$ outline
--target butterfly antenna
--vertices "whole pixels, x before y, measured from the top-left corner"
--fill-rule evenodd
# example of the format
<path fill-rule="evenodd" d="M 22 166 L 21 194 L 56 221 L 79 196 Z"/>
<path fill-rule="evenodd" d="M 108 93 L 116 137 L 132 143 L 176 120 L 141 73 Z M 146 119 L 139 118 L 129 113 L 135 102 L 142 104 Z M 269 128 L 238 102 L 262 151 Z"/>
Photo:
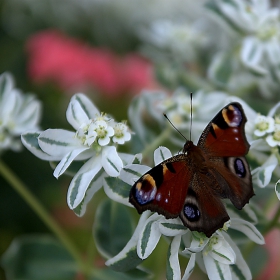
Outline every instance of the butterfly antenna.
<path fill-rule="evenodd" d="M 191 136 L 192 126 L 193 112 L 193 106 L 192 102 L 193 98 L 193 94 L 191 92 L 190 95 L 190 142 L 191 140 Z"/>
<path fill-rule="evenodd" d="M 165 113 L 163 114 L 164 116 L 169 122 L 176 131 L 187 141 L 189 140 L 178 130 L 170 120 Z"/>

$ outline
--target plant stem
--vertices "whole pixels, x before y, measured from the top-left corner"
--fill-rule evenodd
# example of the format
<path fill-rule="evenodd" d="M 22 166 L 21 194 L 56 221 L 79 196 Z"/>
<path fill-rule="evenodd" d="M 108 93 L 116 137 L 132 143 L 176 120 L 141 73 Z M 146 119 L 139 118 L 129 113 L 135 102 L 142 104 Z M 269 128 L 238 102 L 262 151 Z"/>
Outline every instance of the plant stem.
<path fill-rule="evenodd" d="M 154 151 L 157 148 L 164 142 L 164 140 L 168 139 L 169 134 L 170 136 L 171 126 L 167 126 L 166 129 L 163 130 L 153 142 L 146 146 L 142 153 L 143 158 L 144 158 Z"/>
<path fill-rule="evenodd" d="M 25 201 L 34 211 L 42 220 L 47 226 L 57 237 L 72 256 L 75 260 L 82 271 L 86 273 L 86 268 L 85 268 L 83 260 L 77 248 L 76 247 L 63 230 L 57 223 L 50 215 L 44 207 L 32 193 L 28 189 L 25 185 L 13 172 L 4 162 L 0 160 L 0 173 L 7 181 L 20 195 Z"/>

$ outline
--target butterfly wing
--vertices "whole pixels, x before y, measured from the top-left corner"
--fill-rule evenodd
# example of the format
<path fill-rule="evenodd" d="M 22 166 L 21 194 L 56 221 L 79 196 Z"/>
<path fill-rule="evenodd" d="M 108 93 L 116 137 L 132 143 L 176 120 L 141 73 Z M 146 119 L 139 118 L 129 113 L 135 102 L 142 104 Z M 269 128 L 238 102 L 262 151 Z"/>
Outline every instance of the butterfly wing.
<path fill-rule="evenodd" d="M 199 139 L 198 146 L 203 152 L 207 160 L 207 166 L 210 172 L 216 179 L 218 183 L 218 189 L 213 191 L 222 198 L 229 198 L 236 208 L 241 209 L 249 200 L 254 194 L 252 184 L 252 180 L 249 166 L 244 156 L 247 154 L 250 146 L 245 135 L 245 124 L 247 120 L 242 107 L 239 103 L 235 102 L 229 104 L 220 111 L 207 126 Z"/>
<path fill-rule="evenodd" d="M 190 183 L 186 198 L 185 197 L 184 205 L 180 214 L 180 217 L 185 226 L 187 226 L 190 230 L 195 231 L 204 232 L 207 237 L 210 237 L 217 229 L 222 228 L 225 222 L 229 220 L 229 217 L 222 202 L 220 198 L 213 193 L 213 189 L 208 187 L 209 185 L 217 187 L 217 182 L 213 175 L 209 173 L 204 174 L 200 173 L 195 173 Z"/>
<path fill-rule="evenodd" d="M 184 204 L 188 189 L 188 184 L 193 176 L 191 169 L 189 168 L 188 157 L 184 154 L 180 154 L 164 161 L 150 170 L 139 179 L 131 188 L 129 200 L 135 207 L 140 214 L 145 210 L 149 210 L 157 212 L 168 218 L 174 218 L 179 216 Z"/>
<path fill-rule="evenodd" d="M 245 124 L 247 120 L 242 107 L 239 103 L 235 102 L 229 104 L 220 111 L 207 126 L 203 132 L 198 142 L 197 146 L 201 148 L 208 156 L 218 156 L 222 157 L 233 156 L 243 156 L 248 153 L 250 145 L 247 141 L 245 134 Z"/>

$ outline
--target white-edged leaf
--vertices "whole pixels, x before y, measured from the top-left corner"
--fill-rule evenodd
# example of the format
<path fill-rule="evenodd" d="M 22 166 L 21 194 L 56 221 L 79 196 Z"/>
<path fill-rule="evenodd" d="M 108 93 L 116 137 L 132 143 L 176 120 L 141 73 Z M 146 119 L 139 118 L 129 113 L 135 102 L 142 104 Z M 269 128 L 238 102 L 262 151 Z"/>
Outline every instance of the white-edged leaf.
<path fill-rule="evenodd" d="M 233 279 L 239 279 L 250 280 L 252 279 L 252 275 L 250 270 L 239 249 L 227 233 L 223 232 L 223 235 L 226 241 L 227 241 L 234 251 L 236 255 L 236 260 L 235 264 L 231 265 L 230 267 L 232 274 Z"/>
<path fill-rule="evenodd" d="M 204 263 L 208 277 L 211 280 L 231 280 L 232 278 L 231 272 L 230 269 L 230 265 L 224 264 L 217 261 L 211 257 L 207 254 L 203 254 L 202 256 L 203 256 Z"/>
<path fill-rule="evenodd" d="M 271 180 L 272 174 L 274 170 L 278 164 L 278 160 L 274 154 L 272 154 L 261 167 L 259 167 L 252 171 L 253 177 L 254 178 L 256 178 L 258 186 L 262 188 L 267 186 L 270 182 Z"/>
<path fill-rule="evenodd" d="M 81 93 L 77 93 L 79 94 L 76 94 L 72 97 L 67 110 L 66 112 L 66 116 L 69 123 L 77 130 L 83 123 L 83 121 L 88 120 L 95 117 L 99 115 L 99 111 L 87 96 Z"/>
<path fill-rule="evenodd" d="M 67 202 L 71 210 L 75 208 L 81 203 L 85 196 L 87 190 L 91 182 L 102 167 L 101 162 L 101 156 L 97 156 L 99 157 L 89 159 L 82 167 L 74 177 L 70 183 L 67 195 Z M 101 184 L 100 189 L 102 186 Z"/>
<path fill-rule="evenodd" d="M 140 234 L 139 239 L 137 246 L 137 252 L 138 256 L 142 259 L 146 259 L 152 252 L 155 248 L 160 238 L 161 234 L 159 230 L 158 224 L 158 220 L 162 217 L 156 213 L 155 213 L 147 219 Z"/>
<path fill-rule="evenodd" d="M 154 153 L 154 161 L 155 165 L 157 165 L 161 163 L 163 161 L 171 157 L 172 157 L 172 155 L 169 149 L 165 147 L 161 146 L 155 150 Z"/>
<path fill-rule="evenodd" d="M 227 264 L 227 265 L 232 264 L 234 264 L 236 260 L 236 256 L 235 253 L 231 247 L 221 234 L 220 236 L 219 234 L 219 238 L 217 243 L 213 245 L 212 249 L 209 253 L 210 256 L 211 254 L 211 257 L 220 263 Z"/>
<path fill-rule="evenodd" d="M 104 190 L 107 196 L 113 200 L 128 206 L 133 207 L 132 204 L 130 204 L 128 199 L 131 187 L 131 186 L 120 179 L 115 177 L 105 177 L 104 180 Z"/>
<path fill-rule="evenodd" d="M 254 225 L 244 220 L 236 218 L 232 218 L 234 219 L 231 219 L 231 225 L 230 227 L 243 233 L 253 241 L 258 244 L 265 244 L 265 242 L 264 238 Z"/>
<path fill-rule="evenodd" d="M 249 68 L 252 72 L 258 75 L 263 75 L 267 74 L 267 70 L 265 69 L 261 66 L 261 62 L 263 55 L 263 48 L 262 44 L 259 40 L 252 36 L 247 36 L 244 40 L 242 45 L 241 54 L 241 59 L 245 66 Z"/>
<path fill-rule="evenodd" d="M 195 267 L 195 263 L 196 255 L 195 253 L 192 253 L 187 266 L 185 270 L 184 274 L 182 278 L 182 280 L 188 280 L 193 271 Z"/>
<path fill-rule="evenodd" d="M 74 129 L 78 130 L 83 124 L 87 124 L 89 121 L 89 119 L 87 115 L 81 106 L 81 104 L 76 100 L 71 100 L 71 102 L 70 102 L 66 112 L 66 116 L 68 121 L 73 127 Z"/>
<path fill-rule="evenodd" d="M 135 267 L 143 261 L 141 260 L 137 254 L 137 249 L 136 251 L 138 240 L 139 240 L 140 232 L 142 231 L 147 219 L 151 213 L 150 211 L 145 211 L 141 216 L 139 220 L 138 224 L 130 240 L 119 254 L 108 260 L 104 263 L 108 266 L 111 266 L 114 270 L 121 271 L 127 270 Z"/>
<path fill-rule="evenodd" d="M 163 218 L 159 220 L 159 229 L 161 233 L 162 234 L 166 236 L 174 236 L 186 234 L 188 232 L 188 228 L 187 228 L 184 226 L 179 218 L 175 219 L 169 219 L 167 220 L 166 218 L 162 217 Z"/>
<path fill-rule="evenodd" d="M 184 252 L 187 251 L 194 253 L 201 252 L 208 243 L 209 240 L 210 239 L 199 235 L 194 232 L 192 232 L 192 240 L 190 246 L 185 249 Z"/>
<path fill-rule="evenodd" d="M 42 132 L 41 132 L 38 138 L 38 142 L 40 147 L 43 151 L 51 156 L 63 158 L 65 155 L 75 149 L 84 147 L 80 141 L 75 137 L 75 133 L 73 132 L 61 129 L 48 129 Z"/>
<path fill-rule="evenodd" d="M 73 150 L 64 156 L 57 166 L 56 167 L 53 174 L 54 176 L 54 177 L 58 178 L 59 176 L 63 174 L 70 165 L 75 158 L 80 154 L 89 148 L 85 147 L 81 147 L 83 148 Z"/>
<path fill-rule="evenodd" d="M 56 157 L 52 156 L 51 156 L 43 151 L 42 150 L 39 145 L 38 140 L 38 138 L 41 132 L 26 132 L 21 135 L 21 140 L 24 146 L 32 153 L 37 157 L 43 160 L 49 161 L 54 160 L 54 161 L 62 159 L 61 158 L 61 156 Z"/>
<path fill-rule="evenodd" d="M 85 214 L 87 206 L 90 201 L 94 195 L 102 186 L 105 174 L 104 170 L 101 169 L 96 175 L 92 181 L 91 182 L 87 190 L 86 191 L 84 198 L 81 202 L 77 207 L 73 209 L 74 213 L 78 216 L 81 217 Z"/>
<path fill-rule="evenodd" d="M 275 191 L 278 199 L 280 200 L 280 179 L 276 182 L 275 187 Z"/>
<path fill-rule="evenodd" d="M 151 169 L 151 167 L 143 165 L 137 164 L 132 164 L 126 166 L 121 170 L 119 178 L 125 182 L 130 185 L 132 185 L 144 174 Z"/>
<path fill-rule="evenodd" d="M 125 153 L 118 153 L 123 162 L 123 164 L 124 166 L 132 164 L 140 164 L 142 160 L 142 154 L 138 154 L 134 155 Z"/>
<path fill-rule="evenodd" d="M 107 174 L 112 177 L 117 177 L 120 173 L 120 172 L 123 167 L 123 163 L 116 150 L 116 147 L 114 146 L 107 146 L 102 149 L 102 165 Z"/>
<path fill-rule="evenodd" d="M 175 236 L 169 246 L 169 247 L 167 255 L 167 259 L 166 278 L 168 280 L 181 280 L 181 272 L 179 260 L 178 255 L 179 247 L 180 249 L 181 236 L 177 235 L 179 236 Z"/>

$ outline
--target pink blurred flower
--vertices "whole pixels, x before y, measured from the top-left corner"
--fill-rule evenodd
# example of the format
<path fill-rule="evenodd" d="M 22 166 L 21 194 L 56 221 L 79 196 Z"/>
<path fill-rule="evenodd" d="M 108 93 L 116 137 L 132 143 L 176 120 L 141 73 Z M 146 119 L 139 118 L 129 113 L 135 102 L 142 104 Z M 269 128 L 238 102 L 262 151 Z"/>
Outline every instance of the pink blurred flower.
<path fill-rule="evenodd" d="M 54 82 L 64 90 L 80 90 L 88 87 L 92 87 L 97 89 L 103 93 L 110 95 L 117 95 L 124 92 L 136 92 L 145 87 L 154 88 L 158 86 L 152 76 L 152 67 L 151 63 L 139 55 L 132 53 L 122 57 L 117 56 L 111 51 L 100 48 L 94 48 L 76 39 L 70 38 L 60 32 L 53 30 L 47 30 L 34 35 L 29 39 L 26 46 L 29 57 L 28 66 L 28 73 L 31 79 L 37 83 L 44 83 L 48 81 Z"/>

